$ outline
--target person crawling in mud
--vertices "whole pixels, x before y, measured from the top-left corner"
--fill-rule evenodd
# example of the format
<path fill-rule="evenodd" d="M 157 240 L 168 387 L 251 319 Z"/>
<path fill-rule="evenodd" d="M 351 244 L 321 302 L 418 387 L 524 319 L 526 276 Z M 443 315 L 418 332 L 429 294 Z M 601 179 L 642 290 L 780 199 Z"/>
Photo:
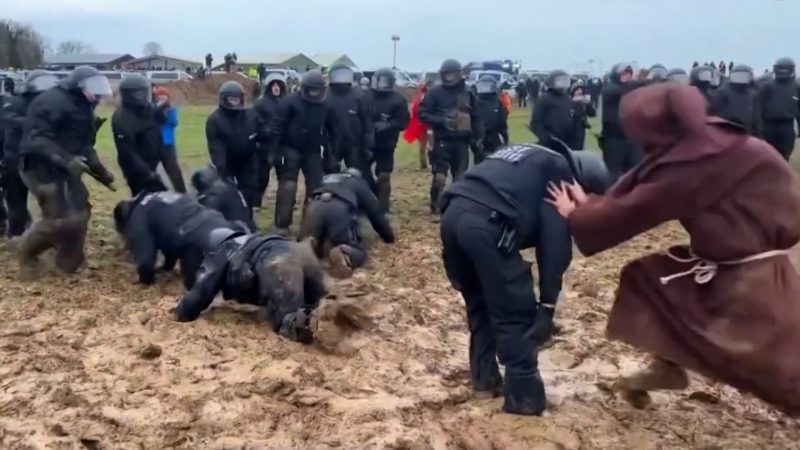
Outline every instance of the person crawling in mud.
<path fill-rule="evenodd" d="M 249 232 L 257 232 L 257 227 L 253 219 L 251 211 L 242 193 L 234 183 L 220 178 L 216 169 L 210 165 L 205 169 L 196 171 L 192 176 L 191 182 L 197 193 L 198 200 L 202 205 L 219 212 L 228 220 L 239 222 L 245 226 Z"/>
<path fill-rule="evenodd" d="M 203 260 L 204 252 L 214 249 L 209 240 L 211 232 L 216 229 L 241 228 L 237 224 L 229 222 L 221 213 L 205 207 L 190 196 L 171 192 L 148 193 L 144 191 L 132 199 L 119 202 L 113 211 L 116 230 L 123 238 L 136 264 L 140 283 L 147 285 L 155 283 L 157 258 L 160 251 L 164 256 L 163 271 L 171 271 L 177 261 L 180 261 L 184 285 L 188 290 L 193 286 L 196 274 Z"/>
<path fill-rule="evenodd" d="M 501 147 L 444 191 L 441 205 L 442 217 L 440 228 L 445 271 L 453 287 L 460 292 L 465 300 L 470 337 L 469 358 L 473 390 L 484 395 L 504 395 L 503 411 L 523 415 L 539 415 L 545 410 L 546 402 L 544 386 L 537 367 L 536 349 L 550 339 L 553 332 L 553 314 L 562 286 L 562 278 L 571 261 L 572 244 L 567 223 L 550 204 L 545 202 L 548 183 L 576 179 L 590 191 L 601 193 L 607 188 L 609 174 L 600 156 L 589 152 L 572 152 L 564 146 L 560 153 L 538 145 L 523 144 Z M 536 301 L 530 263 L 524 260 L 519 251 L 536 247 L 541 301 Z M 505 378 L 501 377 L 497 360 L 505 366 Z"/>
<path fill-rule="evenodd" d="M 212 234 L 212 241 L 215 249 L 206 255 L 193 288 L 182 297 L 176 309 L 176 316 L 179 321 L 186 322 L 196 320 L 204 310 L 208 308 L 219 291 L 225 299 L 264 307 L 267 321 L 274 331 L 289 339 L 304 343 L 310 343 L 314 337 L 309 325 L 311 314 L 326 292 L 323 282 L 323 275 L 318 261 L 308 244 L 291 241 L 277 235 L 247 234 L 230 229 L 217 229 Z"/>
<path fill-rule="evenodd" d="M 359 230 L 358 216 L 364 214 L 383 241 L 392 244 L 395 240 L 394 233 L 382 210 L 378 199 L 370 189 L 359 170 L 350 167 L 345 172 L 326 175 L 323 179 L 322 185 L 311 196 L 299 234 L 301 240 L 309 237 L 313 237 L 315 254 L 321 258 L 325 248 L 330 247 L 329 256 L 331 275 L 340 278 L 346 278 L 352 275 L 354 269 L 362 267 L 368 257 Z"/>
<path fill-rule="evenodd" d="M 767 143 L 748 135 L 744 129 L 717 117 L 707 117 L 705 100 L 696 89 L 670 82 L 634 90 L 622 99 L 620 114 L 623 130 L 646 152 L 642 163 L 619 181 L 606 196 L 586 196 L 577 185 L 552 186 L 553 203 L 567 220 L 580 251 L 591 256 L 620 244 L 667 221 L 679 220 L 690 236 L 690 246 L 678 247 L 633 260 L 623 269 L 607 328 L 608 336 L 647 351 L 655 357 L 649 367 L 616 383 L 616 388 L 635 406 L 649 403 L 648 390 L 687 388 L 689 381 L 686 370 L 691 370 L 749 392 L 793 415 L 800 415 L 800 314 L 800 279 L 787 254 L 800 240 L 800 181 L 790 166 Z"/>

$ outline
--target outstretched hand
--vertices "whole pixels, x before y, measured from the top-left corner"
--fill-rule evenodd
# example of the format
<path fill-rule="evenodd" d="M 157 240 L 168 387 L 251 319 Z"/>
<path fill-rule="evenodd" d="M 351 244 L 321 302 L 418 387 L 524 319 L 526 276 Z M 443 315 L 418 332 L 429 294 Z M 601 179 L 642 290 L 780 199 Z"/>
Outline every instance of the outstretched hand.
<path fill-rule="evenodd" d="M 577 207 L 578 205 L 570 194 L 571 184 L 562 181 L 560 185 L 557 185 L 552 182 L 548 184 L 548 192 L 551 196 L 551 198 L 546 199 L 547 203 L 552 204 L 563 218 L 568 218 Z"/>

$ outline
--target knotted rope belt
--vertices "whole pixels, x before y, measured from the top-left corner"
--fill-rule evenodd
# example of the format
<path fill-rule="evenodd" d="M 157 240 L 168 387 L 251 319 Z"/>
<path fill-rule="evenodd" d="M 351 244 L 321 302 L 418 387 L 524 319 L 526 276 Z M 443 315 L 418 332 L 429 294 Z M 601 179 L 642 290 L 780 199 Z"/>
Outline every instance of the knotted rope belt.
<path fill-rule="evenodd" d="M 720 266 L 735 266 L 766 259 L 782 256 L 786 256 L 790 254 L 790 250 L 773 250 L 760 253 L 740 259 L 720 262 L 711 261 L 697 256 L 691 251 L 689 258 L 682 258 L 673 254 L 670 249 L 665 254 L 676 262 L 688 264 L 695 263 L 693 267 L 689 270 L 660 278 L 661 283 L 665 285 L 676 279 L 694 275 L 694 279 L 697 284 L 707 284 L 715 277 Z"/>

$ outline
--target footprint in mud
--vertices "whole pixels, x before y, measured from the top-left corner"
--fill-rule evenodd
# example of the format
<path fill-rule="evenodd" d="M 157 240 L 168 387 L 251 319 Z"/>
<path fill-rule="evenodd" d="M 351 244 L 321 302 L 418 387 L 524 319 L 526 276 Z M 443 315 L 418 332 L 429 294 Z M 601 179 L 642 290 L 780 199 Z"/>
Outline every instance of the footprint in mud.
<path fill-rule="evenodd" d="M 358 350 L 347 340 L 353 333 L 360 330 L 369 329 L 374 326 L 374 321 L 366 312 L 363 306 L 359 305 L 355 299 L 331 300 L 326 299 L 321 303 L 312 316 L 310 324 L 317 342 L 322 348 L 335 353 L 346 355 L 353 355 Z"/>

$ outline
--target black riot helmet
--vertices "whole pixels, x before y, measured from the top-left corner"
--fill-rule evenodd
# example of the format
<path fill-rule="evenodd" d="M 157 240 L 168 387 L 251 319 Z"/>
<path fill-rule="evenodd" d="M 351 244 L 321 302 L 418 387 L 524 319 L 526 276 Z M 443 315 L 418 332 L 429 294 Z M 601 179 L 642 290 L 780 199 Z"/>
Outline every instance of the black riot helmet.
<path fill-rule="evenodd" d="M 316 69 L 306 72 L 301 79 L 301 97 L 306 101 L 314 103 L 322 103 L 325 99 L 327 89 L 325 79 L 320 71 Z"/>
<path fill-rule="evenodd" d="M 58 78 L 49 72 L 39 69 L 31 72 L 28 76 L 25 81 L 23 95 L 36 95 L 49 89 L 57 85 L 58 83 Z"/>
<path fill-rule="evenodd" d="M 582 186 L 585 191 L 596 194 L 604 194 L 610 185 L 610 176 L 607 167 L 602 158 L 599 154 L 593 152 L 581 151 L 574 151 L 565 143 L 557 138 L 553 138 L 553 141 L 559 143 L 562 148 L 558 153 L 565 157 L 577 182 Z"/>
<path fill-rule="evenodd" d="M 663 65 L 659 64 L 655 64 L 649 68 L 649 72 L 647 76 L 648 80 L 661 81 L 666 81 L 668 78 L 669 70 Z"/>
<path fill-rule="evenodd" d="M 332 65 L 328 72 L 329 81 L 331 85 L 343 85 L 352 86 L 354 81 L 354 70 L 346 64 L 340 63 Z"/>
<path fill-rule="evenodd" d="M 668 71 L 667 80 L 673 82 L 684 84 L 689 84 L 689 76 L 685 70 L 681 68 L 674 68 Z"/>
<path fill-rule="evenodd" d="M 793 59 L 788 57 L 782 57 L 777 60 L 774 65 L 773 68 L 774 75 L 776 80 L 787 80 L 795 78 L 795 73 L 796 67 L 795 63 Z"/>
<path fill-rule="evenodd" d="M 205 169 L 196 170 L 192 175 L 191 179 L 191 183 L 197 193 L 201 194 L 211 187 L 219 178 L 218 173 L 215 167 L 209 164 Z"/>
<path fill-rule="evenodd" d="M 458 85 L 463 82 L 462 64 L 455 59 L 447 59 L 442 64 L 439 71 L 442 82 L 442 85 L 450 87 Z"/>
<path fill-rule="evenodd" d="M 58 83 L 62 88 L 73 91 L 82 91 L 89 101 L 96 104 L 104 97 L 110 97 L 113 93 L 107 78 L 99 72 L 96 68 L 88 66 L 78 66 L 68 76 Z"/>
<path fill-rule="evenodd" d="M 123 107 L 143 107 L 149 105 L 151 101 L 151 82 L 145 77 L 138 74 L 133 74 L 124 76 L 119 85 L 119 91 Z"/>
<path fill-rule="evenodd" d="M 690 84 L 696 87 L 705 88 L 710 86 L 714 80 L 714 70 L 712 67 L 704 65 L 693 68 L 690 74 Z"/>
<path fill-rule="evenodd" d="M 480 95 L 495 95 L 499 92 L 497 80 L 494 76 L 487 74 L 482 74 L 475 85 L 476 92 Z"/>
<path fill-rule="evenodd" d="M 242 85 L 236 81 L 228 81 L 223 83 L 219 91 L 219 106 L 224 109 L 233 110 L 240 110 L 244 109 L 245 101 L 245 91 Z"/>
<path fill-rule="evenodd" d="M 627 73 L 632 77 L 634 75 L 634 71 L 635 64 L 628 62 L 621 62 L 614 65 L 611 70 L 609 74 L 609 80 L 611 83 L 618 84 L 623 83 L 622 79 L 623 75 Z"/>
<path fill-rule="evenodd" d="M 730 73 L 729 77 L 729 81 L 731 84 L 738 85 L 748 86 L 753 84 L 755 78 L 753 70 L 750 66 L 740 64 L 733 67 Z"/>
<path fill-rule="evenodd" d="M 560 70 L 554 70 L 549 74 L 545 80 L 545 85 L 548 89 L 555 90 L 561 92 L 567 92 L 571 84 L 571 79 L 569 75 L 566 71 Z"/>
<path fill-rule="evenodd" d="M 382 68 L 375 71 L 372 78 L 372 89 L 379 92 L 390 92 L 394 89 L 396 81 L 394 71 L 388 68 Z"/>

